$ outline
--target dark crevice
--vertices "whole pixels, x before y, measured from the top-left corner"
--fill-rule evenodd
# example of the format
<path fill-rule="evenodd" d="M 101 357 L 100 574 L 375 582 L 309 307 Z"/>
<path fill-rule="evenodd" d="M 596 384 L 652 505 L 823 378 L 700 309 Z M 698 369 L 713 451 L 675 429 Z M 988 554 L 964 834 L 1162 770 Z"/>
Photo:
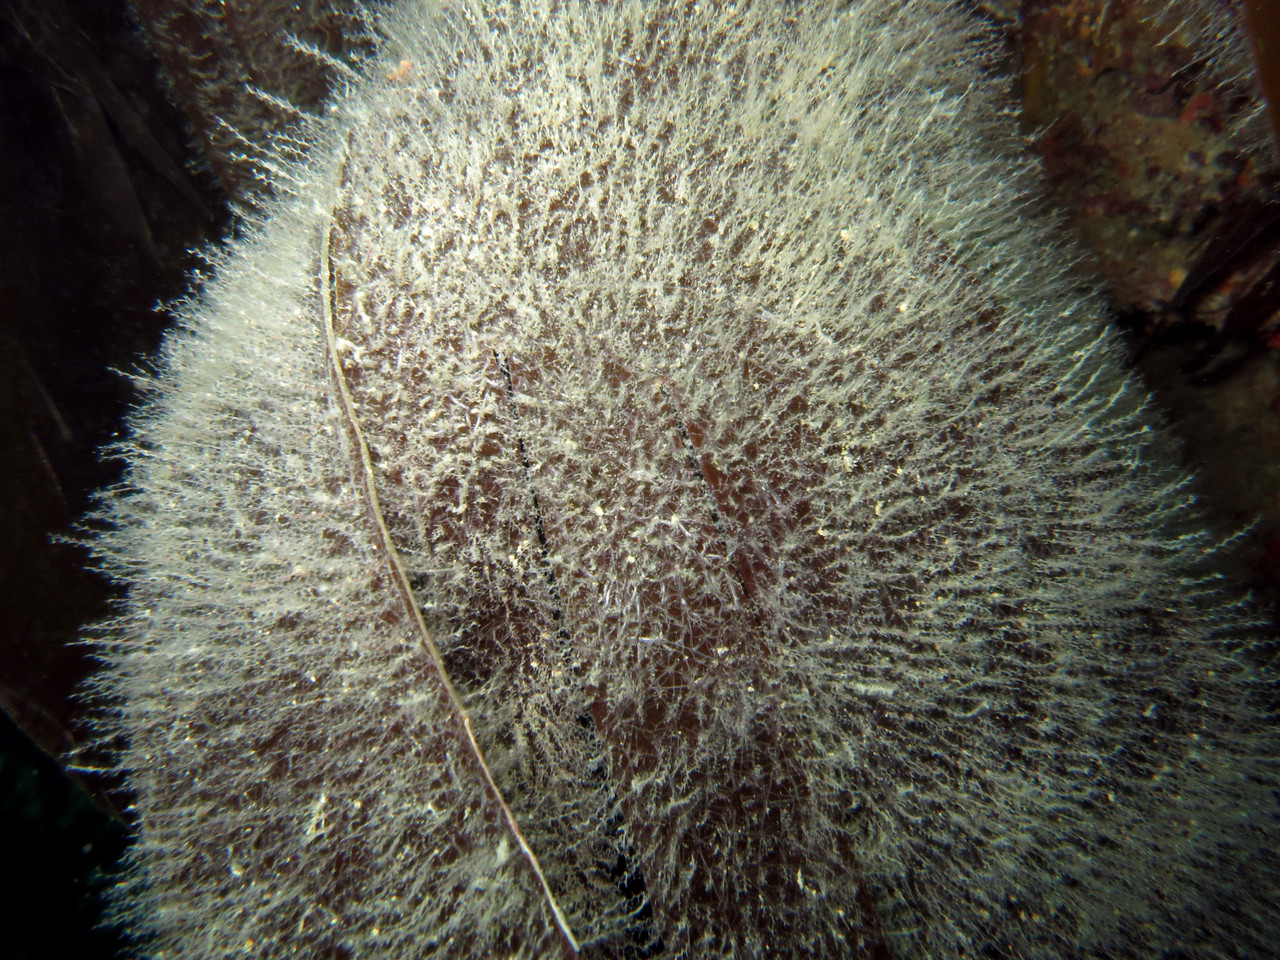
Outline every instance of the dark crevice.
<path fill-rule="evenodd" d="M 653 911 L 643 874 L 636 860 L 636 850 L 626 840 L 626 828 L 621 812 L 615 812 L 607 824 L 607 833 L 618 838 L 617 856 L 613 864 L 597 864 L 615 885 L 624 903 L 640 904 L 632 915 L 632 922 L 618 935 L 610 937 L 607 942 L 585 948 L 582 956 L 596 959 L 645 960 L 661 955 L 664 949 L 663 942 L 654 927 Z M 523 436 L 516 435 L 516 442 L 526 487 L 532 508 L 543 573 L 554 602 L 552 614 L 556 627 L 558 640 L 568 649 L 571 639 L 562 597 L 554 570 L 540 502 L 533 481 L 533 469 Z M 494 357 L 503 375 L 509 409 L 513 422 L 519 419 L 513 380 L 508 359 L 494 352 Z M 591 711 L 585 711 L 575 718 L 581 728 L 602 737 Z M 620 797 L 611 788 L 610 805 L 614 811 L 620 810 Z M 604 787 L 610 776 L 602 765 L 595 776 Z M 574 676 L 581 679 L 583 664 L 570 663 Z"/>

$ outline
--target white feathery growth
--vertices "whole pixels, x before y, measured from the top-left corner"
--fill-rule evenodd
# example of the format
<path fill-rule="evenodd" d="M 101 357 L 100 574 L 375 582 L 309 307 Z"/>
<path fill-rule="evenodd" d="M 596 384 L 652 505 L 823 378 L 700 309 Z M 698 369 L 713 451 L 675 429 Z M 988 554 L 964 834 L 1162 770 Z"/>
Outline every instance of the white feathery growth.
<path fill-rule="evenodd" d="M 1178 478 L 1152 465 L 1154 432 L 1091 300 L 1065 272 L 1070 256 L 1040 217 L 982 60 L 982 31 L 943 0 L 861 0 L 847 4 L 402 0 L 380 17 L 381 49 L 323 121 L 302 122 L 307 157 L 279 157 L 278 195 L 214 261 L 134 425 L 126 487 L 106 503 L 113 527 L 96 545 L 131 593 L 107 640 L 99 690 L 137 800 L 138 841 L 115 903 L 151 957 L 1098 957 L 1265 956 L 1276 939 L 1277 749 L 1246 615 L 1218 597 L 1198 564 L 1214 543 L 1195 529 Z"/>

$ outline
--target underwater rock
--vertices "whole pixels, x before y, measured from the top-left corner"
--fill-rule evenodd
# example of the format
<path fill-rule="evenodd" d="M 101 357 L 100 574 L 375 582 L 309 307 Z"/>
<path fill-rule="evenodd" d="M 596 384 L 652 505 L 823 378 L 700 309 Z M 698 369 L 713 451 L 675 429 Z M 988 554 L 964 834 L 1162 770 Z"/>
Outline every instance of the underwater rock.
<path fill-rule="evenodd" d="M 1219 596 L 1202 560 L 1215 549 L 1151 448 L 1158 435 L 1113 352 L 1095 300 L 1082 294 L 1034 207 L 980 55 L 983 34 L 945 2 L 766 5 L 405 2 L 383 15 L 381 51 L 325 118 L 303 123 L 272 161 L 277 194 L 213 262 L 135 422 L 127 482 L 103 507 L 114 528 L 96 544 L 106 566 L 131 585 L 128 605 L 103 642 L 104 735 L 123 736 L 140 835 L 115 904 L 151 956 L 1039 957 L 1264 956 L 1275 936 L 1277 746 L 1248 614 Z"/>

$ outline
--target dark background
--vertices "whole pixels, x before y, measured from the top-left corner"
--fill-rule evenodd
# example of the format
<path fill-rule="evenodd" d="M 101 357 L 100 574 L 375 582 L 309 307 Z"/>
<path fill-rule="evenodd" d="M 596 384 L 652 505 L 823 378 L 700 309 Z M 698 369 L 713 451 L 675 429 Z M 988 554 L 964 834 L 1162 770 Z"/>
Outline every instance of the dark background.
<path fill-rule="evenodd" d="M 158 69 L 130 23 L 123 0 L 0 0 L 0 504 L 0 753 L 0 936 L 0 952 L 9 959 L 114 957 L 121 943 L 118 930 L 98 927 L 101 909 L 97 892 L 108 880 L 125 845 L 127 798 L 109 776 L 63 773 L 53 755 L 86 769 L 110 763 L 110 752 L 93 747 L 77 691 L 94 666 L 90 648 L 76 642 L 88 626 L 109 616 L 117 588 L 95 573 L 85 548 L 55 538 L 88 536 L 75 525 L 92 512 L 94 492 L 118 482 L 120 467 L 102 449 L 120 436 L 135 392 L 127 374 L 144 370 L 167 325 L 160 303 L 181 295 L 195 262 L 188 251 L 218 236 L 228 226 L 227 204 L 210 172 L 198 166 L 182 115 L 164 93 Z"/>

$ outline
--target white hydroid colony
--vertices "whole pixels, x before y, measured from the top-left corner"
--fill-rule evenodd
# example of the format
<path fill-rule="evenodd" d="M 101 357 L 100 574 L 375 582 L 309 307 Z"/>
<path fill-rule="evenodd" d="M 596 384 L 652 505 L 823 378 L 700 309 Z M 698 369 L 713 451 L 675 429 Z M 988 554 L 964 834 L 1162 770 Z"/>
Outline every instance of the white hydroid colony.
<path fill-rule="evenodd" d="M 136 426 L 128 491 L 116 497 L 104 555 L 133 586 L 102 683 L 124 732 L 140 827 L 134 870 L 117 901 L 154 956 L 447 957 L 1018 957 L 1263 956 L 1275 937 L 1276 751 L 1241 622 L 1191 572 L 1206 543 L 1178 529 L 1182 498 L 1145 465 L 1148 432 L 1088 303 L 1061 277 L 1046 228 L 1024 210 L 1023 174 L 991 144 L 1001 128 L 970 46 L 973 28 L 945 3 L 405 3 L 386 15 L 384 54 L 326 122 L 309 125 L 310 160 L 279 167 L 280 200 L 219 259 Z"/>

